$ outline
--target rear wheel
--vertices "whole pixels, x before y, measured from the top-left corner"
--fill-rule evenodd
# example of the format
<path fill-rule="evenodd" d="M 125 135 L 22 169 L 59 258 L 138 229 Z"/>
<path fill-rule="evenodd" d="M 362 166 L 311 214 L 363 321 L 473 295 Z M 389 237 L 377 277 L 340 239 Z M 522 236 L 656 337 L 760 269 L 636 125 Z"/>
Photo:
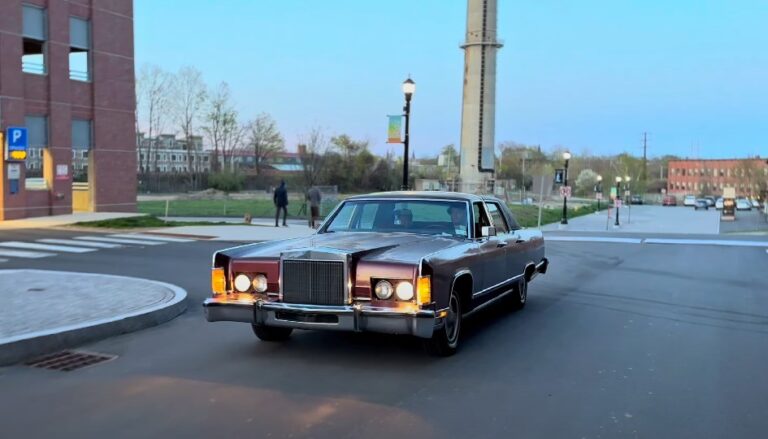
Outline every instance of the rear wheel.
<path fill-rule="evenodd" d="M 252 324 L 252 328 L 254 333 L 260 340 L 265 341 L 282 341 L 287 340 L 290 336 L 294 328 L 273 327 L 257 324 Z"/>
<path fill-rule="evenodd" d="M 510 295 L 512 309 L 517 310 L 524 308 L 527 301 L 527 293 L 528 283 L 525 276 L 523 276 L 518 283 L 514 290 Z"/>
<path fill-rule="evenodd" d="M 453 355 L 457 350 L 462 321 L 462 311 L 461 302 L 456 292 L 452 291 L 449 301 L 449 305 L 444 322 L 443 328 L 435 331 L 431 339 L 425 340 L 424 345 L 427 352 L 431 355 L 444 357 Z"/>

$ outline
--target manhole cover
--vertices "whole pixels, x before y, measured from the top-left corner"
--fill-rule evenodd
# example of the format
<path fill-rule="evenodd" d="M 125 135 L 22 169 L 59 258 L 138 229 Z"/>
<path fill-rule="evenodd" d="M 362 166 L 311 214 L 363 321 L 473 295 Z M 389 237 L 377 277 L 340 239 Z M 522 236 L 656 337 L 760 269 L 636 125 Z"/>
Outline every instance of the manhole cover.
<path fill-rule="evenodd" d="M 110 355 L 80 351 L 64 351 L 38 358 L 26 363 L 28 366 L 53 370 L 66 371 L 71 371 L 101 363 L 115 359 L 117 355 Z"/>

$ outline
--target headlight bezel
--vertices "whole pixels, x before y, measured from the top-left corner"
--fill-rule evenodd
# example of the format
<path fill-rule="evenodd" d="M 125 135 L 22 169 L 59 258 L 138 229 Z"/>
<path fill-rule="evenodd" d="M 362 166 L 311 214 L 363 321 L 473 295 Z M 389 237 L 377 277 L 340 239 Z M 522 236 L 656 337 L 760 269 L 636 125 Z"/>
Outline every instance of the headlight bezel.
<path fill-rule="evenodd" d="M 374 285 L 374 295 L 380 300 L 390 300 L 395 293 L 395 288 L 389 280 L 385 279 L 377 279 Z M 389 294 L 380 294 L 380 290 L 384 290 L 386 288 Z"/>
<path fill-rule="evenodd" d="M 414 287 L 412 282 L 407 280 L 403 280 L 398 282 L 395 288 L 395 295 L 397 299 L 404 302 L 408 302 L 413 300 L 415 296 Z"/>
<path fill-rule="evenodd" d="M 263 293 L 267 292 L 268 288 L 268 280 L 267 276 L 263 273 L 256 273 L 251 280 L 251 286 L 256 293 Z M 259 281 L 259 284 L 256 282 Z M 260 286 L 263 285 L 263 288 Z"/>
<path fill-rule="evenodd" d="M 251 289 L 252 283 L 252 279 L 248 274 L 244 273 L 239 273 L 233 278 L 232 285 L 235 292 L 240 293 L 248 293 Z"/>

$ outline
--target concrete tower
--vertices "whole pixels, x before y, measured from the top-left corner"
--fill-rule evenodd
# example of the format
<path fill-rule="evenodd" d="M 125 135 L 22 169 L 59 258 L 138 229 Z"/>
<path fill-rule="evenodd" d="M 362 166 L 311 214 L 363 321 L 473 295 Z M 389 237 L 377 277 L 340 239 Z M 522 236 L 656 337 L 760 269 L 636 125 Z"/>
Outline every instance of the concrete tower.
<path fill-rule="evenodd" d="M 475 193 L 482 189 L 488 179 L 492 178 L 494 169 L 496 69 L 496 52 L 503 46 L 497 39 L 497 0 L 468 0 L 466 41 L 461 47 L 465 52 L 461 138 L 461 156 L 460 175 L 462 183 L 461 191 Z"/>

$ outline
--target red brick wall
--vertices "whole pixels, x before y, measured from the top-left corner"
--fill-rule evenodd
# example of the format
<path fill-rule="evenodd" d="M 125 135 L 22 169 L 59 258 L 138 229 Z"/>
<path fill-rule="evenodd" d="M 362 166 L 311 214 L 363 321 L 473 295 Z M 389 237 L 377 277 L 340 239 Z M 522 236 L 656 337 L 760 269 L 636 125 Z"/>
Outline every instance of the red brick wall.
<path fill-rule="evenodd" d="M 93 120 L 92 167 L 89 178 L 93 194 L 93 209 L 97 211 L 136 211 L 136 180 L 134 70 L 132 0 L 24 0 L 24 3 L 46 7 L 48 16 L 47 75 L 26 74 L 21 71 L 22 38 L 21 34 L 22 0 L 0 0 L 0 128 L 4 131 L 7 126 L 23 125 L 25 115 L 47 115 L 49 128 L 49 151 L 53 161 L 45 165 L 45 176 L 51 184 L 49 191 L 24 191 L 22 167 L 21 193 L 10 195 L 5 173 L 5 165 L 1 167 L 0 220 L 72 212 L 71 180 L 54 180 L 55 165 L 71 165 L 71 122 L 73 118 Z M 91 59 L 91 83 L 69 80 L 69 16 L 91 19 L 92 46 Z"/>
<path fill-rule="evenodd" d="M 761 197 L 765 195 L 760 193 L 760 189 L 765 187 L 768 182 L 768 166 L 765 159 L 725 159 L 721 160 L 688 160 L 670 161 L 668 165 L 668 181 L 667 192 L 674 195 L 693 195 L 710 194 L 714 196 L 722 195 L 722 187 L 735 187 L 738 196 L 744 196 Z M 747 174 L 752 171 L 751 177 Z"/>

